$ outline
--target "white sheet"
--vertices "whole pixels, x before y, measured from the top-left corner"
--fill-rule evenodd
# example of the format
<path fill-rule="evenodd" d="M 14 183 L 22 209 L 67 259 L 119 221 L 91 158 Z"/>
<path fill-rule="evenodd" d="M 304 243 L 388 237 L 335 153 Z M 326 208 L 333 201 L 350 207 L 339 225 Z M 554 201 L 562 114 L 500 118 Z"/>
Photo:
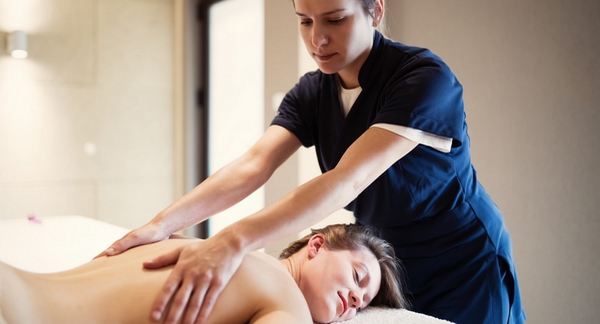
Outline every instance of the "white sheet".
<path fill-rule="evenodd" d="M 17 268 L 32 272 L 47 273 L 67 270 L 83 264 L 87 262 L 129 231 L 128 229 L 93 219 L 81 216 L 57 216 L 51 217 L 8 219 L 0 219 L 0 260 Z"/>
<path fill-rule="evenodd" d="M 351 320 L 342 322 L 344 324 L 389 324 L 387 323 L 399 324 L 451 324 L 451 322 L 439 319 L 426 315 L 402 309 L 389 309 L 378 307 L 367 307 Z"/>

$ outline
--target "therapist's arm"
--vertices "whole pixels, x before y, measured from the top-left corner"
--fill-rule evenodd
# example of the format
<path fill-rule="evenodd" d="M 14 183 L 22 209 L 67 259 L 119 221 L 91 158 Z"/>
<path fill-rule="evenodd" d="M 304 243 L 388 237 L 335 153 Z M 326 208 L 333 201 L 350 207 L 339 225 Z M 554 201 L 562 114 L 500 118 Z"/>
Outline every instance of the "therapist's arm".
<path fill-rule="evenodd" d="M 174 232 L 190 227 L 235 204 L 249 195 L 265 183 L 277 168 L 297 150 L 301 145 L 298 139 L 290 132 L 280 126 L 270 126 L 256 144 L 248 151 L 240 157 L 222 168 L 185 195 L 171 204 L 143 226 L 128 233 L 96 257 L 115 255 L 123 252 L 133 247 L 166 239 Z"/>
<path fill-rule="evenodd" d="M 229 226 L 202 244 L 192 244 L 145 264 L 149 268 L 156 268 L 177 263 L 153 307 L 154 317 L 158 319 L 169 302 L 173 302 L 165 323 L 176 323 L 183 315 L 185 323 L 202 322 L 207 318 L 219 294 L 237 269 L 245 254 L 311 226 L 350 202 L 394 163 L 414 149 L 418 144 L 389 131 L 378 128 L 371 128 L 364 133 L 346 152 L 336 167 L 295 189 L 273 204 Z"/>
<path fill-rule="evenodd" d="M 347 205 L 392 165 L 414 149 L 418 144 L 394 133 L 380 128 L 370 128 L 349 147 L 335 168 L 321 175 L 302 185 L 271 205 L 240 221 L 227 228 L 230 236 L 238 238 L 238 245 L 246 252 L 261 248 L 270 243 L 296 233 L 313 225 L 327 216 Z"/>

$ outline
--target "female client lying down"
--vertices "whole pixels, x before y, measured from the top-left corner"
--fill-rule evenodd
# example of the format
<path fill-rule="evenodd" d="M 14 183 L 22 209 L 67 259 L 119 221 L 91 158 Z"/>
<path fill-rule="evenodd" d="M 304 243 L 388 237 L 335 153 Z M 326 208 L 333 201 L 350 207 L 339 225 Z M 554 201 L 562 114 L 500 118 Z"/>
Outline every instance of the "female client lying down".
<path fill-rule="evenodd" d="M 370 228 L 352 224 L 330 226 L 317 230 L 290 245 L 281 255 L 279 261 L 267 254 L 256 252 L 246 256 L 239 269 L 219 297 L 206 323 L 326 323 L 350 319 L 362 308 L 368 305 L 383 305 L 396 308 L 407 307 L 401 284 L 396 278 L 401 278 L 401 268 L 390 245 L 378 237 Z M 197 241 L 197 239 L 171 239 L 135 248 L 117 256 L 99 258 L 72 270 L 50 274 L 35 274 L 19 270 L 0 262 L 0 324 L 39 323 L 137 323 L 150 322 L 149 311 L 156 295 L 172 269 L 147 270 L 142 267 L 142 263 L 152 257 Z"/>

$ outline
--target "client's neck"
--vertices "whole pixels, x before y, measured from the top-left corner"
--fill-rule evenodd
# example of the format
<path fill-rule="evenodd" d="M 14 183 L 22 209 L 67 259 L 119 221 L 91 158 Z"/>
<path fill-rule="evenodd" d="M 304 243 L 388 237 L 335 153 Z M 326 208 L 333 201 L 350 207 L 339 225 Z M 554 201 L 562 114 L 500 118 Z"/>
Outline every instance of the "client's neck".
<path fill-rule="evenodd" d="M 279 261 L 285 266 L 289 273 L 299 286 L 302 276 L 302 260 L 305 260 L 300 255 L 304 253 L 308 253 L 306 247 L 299 251 L 289 257 L 285 259 Z"/>

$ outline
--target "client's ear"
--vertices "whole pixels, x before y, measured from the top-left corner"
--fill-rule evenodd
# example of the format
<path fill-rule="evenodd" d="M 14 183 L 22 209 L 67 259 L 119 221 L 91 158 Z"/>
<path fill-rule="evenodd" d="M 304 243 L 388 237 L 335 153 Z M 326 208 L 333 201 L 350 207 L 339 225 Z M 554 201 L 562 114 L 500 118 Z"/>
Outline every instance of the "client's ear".
<path fill-rule="evenodd" d="M 313 258 L 318 254 L 321 249 L 325 247 L 325 242 L 324 238 L 322 234 L 314 234 L 309 240 L 307 246 L 309 259 Z"/>

